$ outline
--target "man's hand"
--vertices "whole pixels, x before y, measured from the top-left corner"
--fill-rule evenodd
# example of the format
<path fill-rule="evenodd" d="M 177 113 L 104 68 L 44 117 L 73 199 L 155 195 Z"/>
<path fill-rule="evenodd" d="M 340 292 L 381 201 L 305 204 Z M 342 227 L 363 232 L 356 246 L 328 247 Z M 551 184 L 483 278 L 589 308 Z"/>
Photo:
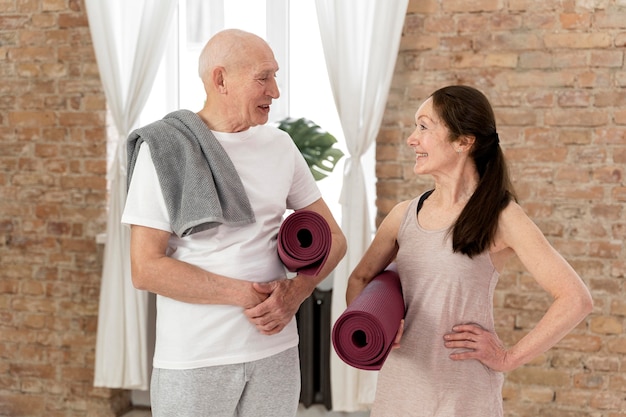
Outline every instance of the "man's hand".
<path fill-rule="evenodd" d="M 298 284 L 295 279 L 284 279 L 273 281 L 266 283 L 254 283 L 253 286 L 258 293 L 263 295 L 268 298 L 256 306 L 245 310 L 245 314 L 248 318 L 262 334 L 270 335 L 278 333 L 290 322 L 298 310 L 300 305 L 311 292 Z"/>
<path fill-rule="evenodd" d="M 270 293 L 261 292 L 257 290 L 255 283 L 251 283 L 243 281 L 241 281 L 246 283 L 245 290 L 242 292 L 240 292 L 240 298 L 236 301 L 237 305 L 243 306 L 244 310 L 253 308 L 264 302 L 268 298 Z"/>

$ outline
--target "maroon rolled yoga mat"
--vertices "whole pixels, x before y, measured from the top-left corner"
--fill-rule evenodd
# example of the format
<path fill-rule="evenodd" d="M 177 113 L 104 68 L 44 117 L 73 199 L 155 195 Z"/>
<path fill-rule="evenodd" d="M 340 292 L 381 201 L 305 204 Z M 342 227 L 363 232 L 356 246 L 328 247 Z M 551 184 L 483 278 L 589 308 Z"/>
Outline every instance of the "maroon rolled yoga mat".
<path fill-rule="evenodd" d="M 284 220 L 279 229 L 278 236 L 278 253 L 281 260 L 289 271 L 301 273 L 305 275 L 315 276 L 323 266 L 329 254 L 332 241 L 332 237 L 330 227 L 323 216 L 314 211 L 306 210 L 299 210 L 292 213 Z"/>
<path fill-rule="evenodd" d="M 387 269 L 376 276 L 352 302 L 335 322 L 332 333 L 332 342 L 335 350 L 340 359 L 353 367 L 366 370 L 380 370 L 390 351 L 401 322 L 405 313 L 405 308 L 399 276 L 394 269 Z"/>

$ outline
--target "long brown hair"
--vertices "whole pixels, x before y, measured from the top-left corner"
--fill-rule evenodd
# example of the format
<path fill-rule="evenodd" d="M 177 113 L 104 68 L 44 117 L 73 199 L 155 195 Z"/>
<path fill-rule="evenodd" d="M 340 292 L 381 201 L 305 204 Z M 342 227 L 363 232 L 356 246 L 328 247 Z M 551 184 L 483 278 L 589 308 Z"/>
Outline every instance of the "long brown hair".
<path fill-rule="evenodd" d="M 470 153 L 479 174 L 479 181 L 475 191 L 452 227 L 452 236 L 453 250 L 472 257 L 487 250 L 495 238 L 500 212 L 513 200 L 517 200 L 509 175 L 507 165 L 500 146 L 493 109 L 484 94 L 473 87 L 457 85 L 440 88 L 432 94 L 434 109 L 450 130 L 450 141 L 456 141 L 461 136 L 466 135 L 476 137 Z"/>

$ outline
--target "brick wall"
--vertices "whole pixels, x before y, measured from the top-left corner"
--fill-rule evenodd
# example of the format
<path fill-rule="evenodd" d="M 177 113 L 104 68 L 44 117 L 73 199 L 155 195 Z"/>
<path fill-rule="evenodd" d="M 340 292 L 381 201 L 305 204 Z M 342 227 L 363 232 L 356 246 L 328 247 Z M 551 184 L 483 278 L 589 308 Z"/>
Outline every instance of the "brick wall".
<path fill-rule="evenodd" d="M 507 0 L 411 0 L 383 125 L 377 140 L 377 204 L 379 221 L 397 202 L 414 197 L 432 184 L 430 179 L 415 178 L 412 169 L 415 159 L 404 142 L 414 127 L 414 114 L 420 103 L 437 88 L 449 84 L 472 84 L 486 93 L 495 108 L 502 145 L 509 162 L 521 203 L 557 249 L 569 260 L 591 289 L 595 303 L 594 313 L 558 346 L 526 366 L 508 374 L 505 387 L 505 415 L 509 417 L 622 417 L 626 416 L 626 248 L 626 186 L 624 176 L 626 164 L 626 0 Z M 535 324 L 550 301 L 518 262 L 511 262 L 502 276 L 495 297 L 497 328 L 505 343 L 514 343 Z"/>
<path fill-rule="evenodd" d="M 622 0 L 471 0 L 411 0 L 390 98 L 377 145 L 378 206 L 380 219 L 399 200 L 411 198 L 430 185 L 429 180 L 413 178 L 413 159 L 404 142 L 412 128 L 414 111 L 427 95 L 444 84 L 465 83 L 479 87 L 490 97 L 497 114 L 501 138 L 523 206 L 555 245 L 582 275 L 594 294 L 595 312 L 561 344 L 529 365 L 508 375 L 505 390 L 507 417 L 528 417 L 622 417 L 626 416 L 626 335 L 623 328 L 626 315 L 626 254 L 623 243 L 626 232 L 626 188 L 623 177 L 626 160 L 626 2 Z M 128 406 L 128 392 L 92 388 L 101 256 L 94 237 L 105 229 L 105 103 L 93 53 L 82 0 L 0 0 L 0 416 L 112 416 Z M 512 262 L 503 275 L 495 299 L 499 334 L 511 344 L 535 323 L 549 301 L 519 264 Z"/>
<path fill-rule="evenodd" d="M 106 191 L 105 100 L 99 79 L 83 2 L 75 0 L 0 0 L 0 416 L 113 416 L 128 405 L 128 392 L 92 388 L 102 250 L 96 245 L 95 236 L 105 230 Z"/>

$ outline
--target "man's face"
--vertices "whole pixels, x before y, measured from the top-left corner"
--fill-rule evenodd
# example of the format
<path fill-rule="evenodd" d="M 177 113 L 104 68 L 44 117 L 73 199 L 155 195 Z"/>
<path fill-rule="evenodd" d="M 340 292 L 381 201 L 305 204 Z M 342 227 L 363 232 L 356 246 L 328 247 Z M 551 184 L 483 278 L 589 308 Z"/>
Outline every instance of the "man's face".
<path fill-rule="evenodd" d="M 250 127 L 267 123 L 272 100 L 278 98 L 280 94 L 276 80 L 276 73 L 278 69 L 278 65 L 270 48 L 266 47 L 249 50 L 242 66 L 236 68 L 228 69 L 226 75 L 227 94 L 231 95 L 229 102 L 233 104 L 230 109 L 231 119 L 234 125 L 233 131 L 243 131 Z"/>

